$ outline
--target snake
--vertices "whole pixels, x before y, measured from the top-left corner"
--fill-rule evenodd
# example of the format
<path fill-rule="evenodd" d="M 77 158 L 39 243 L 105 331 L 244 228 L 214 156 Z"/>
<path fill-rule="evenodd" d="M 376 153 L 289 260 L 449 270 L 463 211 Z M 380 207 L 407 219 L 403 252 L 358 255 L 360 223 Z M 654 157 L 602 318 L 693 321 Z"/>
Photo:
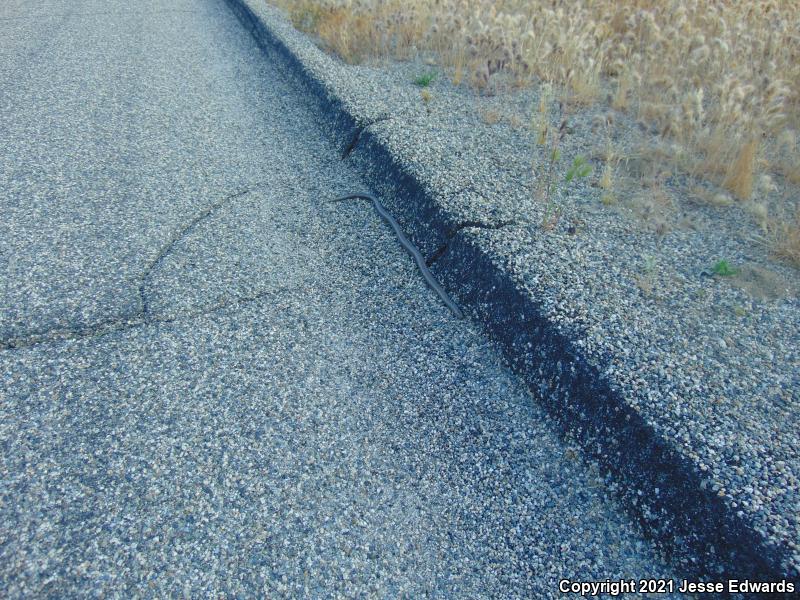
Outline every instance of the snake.
<path fill-rule="evenodd" d="M 338 202 L 353 199 L 363 199 L 371 201 L 375 210 L 382 219 L 389 223 L 401 244 L 414 259 L 423 277 L 427 283 L 437 294 L 457 319 L 463 319 L 463 313 L 435 278 L 426 264 L 422 255 L 415 245 L 407 238 L 397 222 L 376 197 L 368 193 L 356 193 L 329 200 L 329 202 Z"/>

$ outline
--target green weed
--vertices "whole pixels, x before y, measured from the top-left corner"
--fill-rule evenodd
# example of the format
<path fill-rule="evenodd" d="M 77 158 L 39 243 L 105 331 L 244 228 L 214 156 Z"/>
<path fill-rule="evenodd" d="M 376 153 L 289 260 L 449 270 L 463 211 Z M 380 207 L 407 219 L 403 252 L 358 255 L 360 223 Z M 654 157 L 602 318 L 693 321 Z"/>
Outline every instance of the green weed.
<path fill-rule="evenodd" d="M 434 72 L 427 72 L 429 73 L 424 73 L 416 77 L 413 81 L 414 84 L 420 87 L 428 87 L 436 78 L 437 74 Z"/>
<path fill-rule="evenodd" d="M 568 170 L 565 177 L 565 183 L 570 183 L 575 177 L 582 178 L 586 177 L 591 173 L 592 167 L 586 161 L 584 157 L 578 156 L 573 161 L 572 165 Z"/>
<path fill-rule="evenodd" d="M 731 264 L 726 260 L 722 259 L 717 262 L 712 268 L 712 272 L 716 275 L 722 277 L 727 277 L 736 275 L 740 270 L 733 268 Z"/>

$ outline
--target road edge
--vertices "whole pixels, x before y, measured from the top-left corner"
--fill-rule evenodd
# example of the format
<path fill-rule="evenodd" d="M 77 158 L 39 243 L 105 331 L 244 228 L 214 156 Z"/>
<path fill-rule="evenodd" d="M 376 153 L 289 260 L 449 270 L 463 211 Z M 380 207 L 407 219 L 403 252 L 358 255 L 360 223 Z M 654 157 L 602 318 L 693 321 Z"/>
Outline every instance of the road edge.
<path fill-rule="evenodd" d="M 343 156 L 359 145 L 358 172 L 368 184 L 403 197 L 401 222 L 414 229 L 417 241 L 431 247 L 448 247 L 436 264 L 436 274 L 458 302 L 499 344 L 507 360 L 570 437 L 608 473 L 626 509 L 639 521 L 645 531 L 687 576 L 773 581 L 796 576 L 786 571 L 787 557 L 781 548 L 771 544 L 707 486 L 702 472 L 667 440 L 657 434 L 627 399 L 625 391 L 608 380 L 600 366 L 591 363 L 562 327 L 548 319 L 535 300 L 504 266 L 504 258 L 493 253 L 466 230 L 459 231 L 459 219 L 405 167 L 407 163 L 368 129 L 383 117 L 364 113 L 347 100 L 324 74 L 304 60 L 303 52 L 320 52 L 315 48 L 298 52 L 298 44 L 313 45 L 302 33 L 282 31 L 262 0 L 225 0 L 265 53 L 279 58 L 315 102 L 322 118 L 327 121 L 337 140 L 345 140 Z"/>

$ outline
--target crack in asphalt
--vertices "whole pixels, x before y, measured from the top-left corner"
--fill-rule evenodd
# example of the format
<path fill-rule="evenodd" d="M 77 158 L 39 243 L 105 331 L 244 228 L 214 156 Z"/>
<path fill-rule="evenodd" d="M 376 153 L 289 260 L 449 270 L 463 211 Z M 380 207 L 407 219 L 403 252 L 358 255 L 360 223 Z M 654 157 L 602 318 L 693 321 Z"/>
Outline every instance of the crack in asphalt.
<path fill-rule="evenodd" d="M 99 337 L 118 331 L 127 330 L 154 323 L 169 323 L 185 318 L 192 318 L 222 310 L 234 305 L 242 305 L 259 300 L 271 292 L 265 290 L 249 296 L 241 296 L 229 301 L 215 304 L 200 310 L 191 312 L 181 311 L 174 317 L 153 317 L 146 288 L 152 274 L 172 252 L 176 245 L 195 229 L 200 223 L 234 200 L 250 193 L 261 186 L 256 185 L 246 189 L 231 193 L 206 208 L 188 223 L 172 235 L 143 273 L 138 287 L 139 309 L 130 315 L 110 318 L 83 326 L 56 328 L 18 335 L 14 335 L 0 339 L 0 350 L 20 349 L 51 342 Z"/>
<path fill-rule="evenodd" d="M 0 340 L 0 350 L 13 350 L 31 347 L 45 343 L 67 340 L 76 340 L 91 337 L 99 337 L 117 331 L 133 328 L 145 322 L 138 314 L 125 318 L 112 318 L 100 321 L 84 326 L 47 329 L 39 332 L 23 334 L 18 336 L 11 336 Z"/>
<path fill-rule="evenodd" d="M 363 133 L 370 127 L 378 123 L 391 120 L 393 118 L 388 115 L 383 115 L 372 120 L 361 126 L 357 126 L 353 135 L 350 141 L 344 149 L 342 153 L 341 159 L 346 160 L 352 153 L 358 144 Z"/>
<path fill-rule="evenodd" d="M 198 225 L 234 200 L 247 195 L 263 186 L 256 185 L 231 193 L 207 207 L 171 236 L 146 268 L 140 278 L 138 287 L 139 309 L 128 315 L 110 318 L 81 326 L 57 327 L 45 330 L 14 335 L 0 339 L 0 350 L 20 349 L 52 342 L 100 337 L 114 332 L 128 330 L 150 324 L 174 322 L 183 319 L 188 319 L 212 313 L 235 305 L 240 306 L 259 300 L 271 292 L 265 290 L 249 296 L 240 296 L 228 301 L 210 305 L 200 310 L 191 312 L 181 311 L 172 317 L 158 317 L 153 315 L 147 288 L 152 275 L 182 240 L 196 229 Z M 429 267 L 448 251 L 450 241 L 457 233 L 466 228 L 497 229 L 516 224 L 516 221 L 503 221 L 496 223 L 486 223 L 474 220 L 469 220 L 460 223 L 446 232 L 446 241 L 425 260 L 425 265 Z M 352 142 L 350 152 L 356 146 L 362 132 L 367 128 L 379 122 L 392 119 L 388 116 L 378 118 L 359 128 Z M 475 187 L 471 184 L 452 193 L 449 197 L 454 197 Z"/>
<path fill-rule="evenodd" d="M 469 228 L 496 230 L 512 225 L 517 225 L 516 221 L 501 221 L 497 223 L 484 223 L 479 221 L 469 220 L 458 224 L 445 233 L 446 241 L 429 256 L 425 261 L 427 266 L 430 266 L 445 254 L 449 248 L 450 241 L 462 230 Z"/>
<path fill-rule="evenodd" d="M 175 246 L 179 242 L 195 229 L 197 225 L 234 199 L 247 195 L 255 188 L 248 188 L 228 195 L 219 201 L 208 207 L 172 236 L 170 240 L 164 245 L 156 257 L 145 270 L 141 278 L 138 290 L 140 300 L 141 314 L 146 322 L 150 317 L 150 309 L 148 301 L 148 297 L 145 289 L 148 281 L 151 275 L 155 270 L 172 251 Z"/>
<path fill-rule="evenodd" d="M 148 325 L 173 323 L 212 314 L 233 307 L 246 306 L 273 294 L 277 295 L 290 290 L 290 287 L 281 287 L 274 290 L 263 290 L 247 296 L 239 296 L 230 300 L 209 305 L 197 311 L 180 311 L 173 316 L 145 319 L 141 313 L 130 318 L 110 319 L 93 324 L 78 328 L 55 329 L 44 332 L 21 337 L 10 338 L 0 341 L 0 350 L 16 350 L 48 343 L 77 340 L 102 337 L 116 332 L 132 330 Z"/>

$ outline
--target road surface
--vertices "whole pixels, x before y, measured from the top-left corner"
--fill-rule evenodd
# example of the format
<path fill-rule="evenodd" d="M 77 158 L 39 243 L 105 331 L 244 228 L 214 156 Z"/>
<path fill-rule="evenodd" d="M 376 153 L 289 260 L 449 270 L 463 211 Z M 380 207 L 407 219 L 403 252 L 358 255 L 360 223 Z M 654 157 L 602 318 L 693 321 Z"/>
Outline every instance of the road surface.
<path fill-rule="evenodd" d="M 612 500 L 595 470 L 554 433 L 553 425 L 473 323 L 456 320 L 421 278 L 412 260 L 366 201 L 325 205 L 323 200 L 364 188 L 335 145 L 316 128 L 313 111 L 284 74 L 261 52 L 222 0 L 99 0 L 4 1 L 0 10 L 0 373 L 0 588 L 3 597 L 459 597 L 557 597 L 558 580 L 664 576 L 668 571 Z"/>

